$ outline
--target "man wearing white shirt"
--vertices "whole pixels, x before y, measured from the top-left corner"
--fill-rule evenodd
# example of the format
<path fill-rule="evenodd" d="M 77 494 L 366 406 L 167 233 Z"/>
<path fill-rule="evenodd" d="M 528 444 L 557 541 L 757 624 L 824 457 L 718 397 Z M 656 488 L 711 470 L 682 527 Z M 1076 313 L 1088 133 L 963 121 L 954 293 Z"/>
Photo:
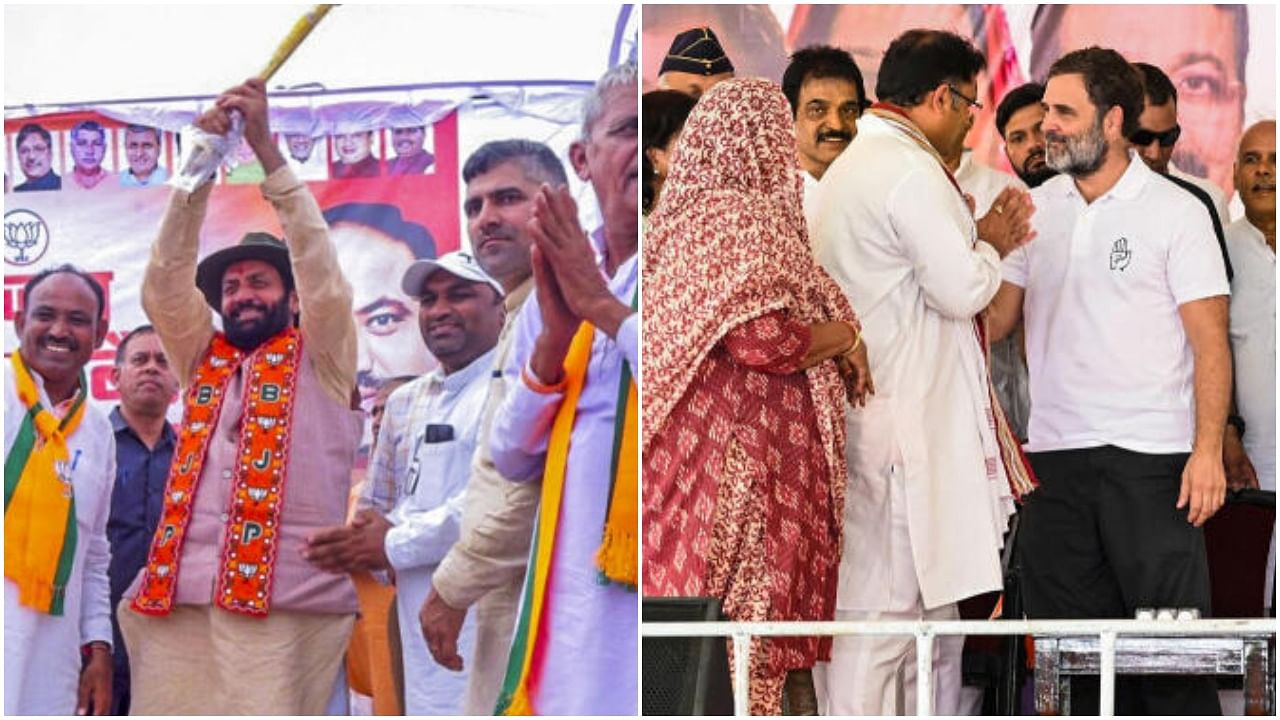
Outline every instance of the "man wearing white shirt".
<path fill-rule="evenodd" d="M 106 416 L 88 401 L 89 389 L 83 369 L 107 332 L 103 289 L 91 276 L 67 264 L 37 273 L 25 285 L 14 325 L 21 345 L 5 363 L 5 564 L 4 715 L 37 715 L 108 714 L 111 703 L 112 672 L 109 567 L 110 551 L 106 530 L 115 470 L 115 445 L 112 427 Z M 48 435 L 51 427 L 61 428 L 65 441 Z M 10 482 L 9 468 L 20 471 Z"/>
<path fill-rule="evenodd" d="M 851 410 L 848 417 L 849 499 L 845 506 L 844 541 L 837 597 L 836 620 L 882 620 L 955 619 L 959 600 L 1003 587 L 998 553 L 1013 504 L 1009 473 L 1026 480 L 1024 469 L 1010 468 L 998 446 L 1001 438 L 1012 439 L 992 396 L 981 340 L 974 321 L 1000 285 L 1000 257 L 1027 239 L 1030 205 L 1024 195 L 1010 200 L 987 238 L 979 239 L 971 210 L 936 149 L 957 146 L 970 125 L 978 72 L 986 66 L 982 57 L 966 40 L 948 32 L 911 30 L 898 37 L 886 52 L 875 89 L 880 101 L 862 117 L 857 136 L 827 170 L 819 190 L 812 229 L 819 239 L 818 258 L 859 310 L 877 395 L 863 408 Z M 915 713 L 915 652 L 911 638 L 849 636 L 835 639 L 821 704 L 828 715 Z M 935 714 L 957 714 L 959 698 L 961 640 L 947 639 L 934 654 Z"/>
<path fill-rule="evenodd" d="M 818 45 L 800 49 L 793 54 L 782 78 L 782 88 L 793 112 L 806 211 L 811 207 L 818 182 L 834 159 L 847 147 L 857 132 L 857 121 L 867 103 L 862 75 L 851 55 L 838 48 Z"/>
<path fill-rule="evenodd" d="M 1031 618 L 1131 618 L 1139 607 L 1210 608 L 1209 576 L 1202 526 L 1221 505 L 1226 491 L 1221 449 L 1232 375 L 1226 329 L 1228 284 L 1207 211 L 1196 199 L 1146 166 L 1128 145 L 1143 105 L 1139 73 L 1115 51 L 1093 47 L 1066 54 L 1050 69 L 1044 97 L 1047 162 L 1062 174 L 1034 190 L 1036 242 L 1012 252 L 1004 261 L 1005 282 L 989 312 L 993 337 L 1000 337 L 1024 316 L 1032 402 L 1027 449 L 1041 486 L 1023 506 L 1018 551 L 1026 613 Z M 1220 714 L 1213 678 L 1118 677 L 1116 714 Z M 1098 713 L 1097 678 L 1073 678 L 1072 710 L 1080 714 Z"/>
<path fill-rule="evenodd" d="M 1245 208 L 1245 215 L 1228 227 L 1226 242 L 1235 272 L 1231 285 L 1230 336 L 1234 359 L 1236 405 L 1241 422 L 1228 424 L 1226 446 L 1242 443 L 1247 460 L 1232 463 L 1231 453 L 1227 454 L 1228 481 L 1233 485 L 1250 485 L 1273 491 L 1276 487 L 1275 443 L 1276 439 L 1276 283 L 1275 250 L 1276 211 L 1275 201 L 1276 157 L 1276 123 L 1270 120 L 1256 123 L 1242 135 L 1235 167 L 1235 183 Z M 1271 603 L 1275 572 L 1274 533 L 1268 566 L 1265 600 Z M 1243 437 L 1237 435 L 1243 427 Z"/>
<path fill-rule="evenodd" d="M 439 360 L 440 368 L 399 388 L 388 399 L 358 512 L 349 526 L 322 533 L 312 543 L 309 559 L 322 569 L 341 572 L 365 569 L 394 571 L 404 673 L 405 715 L 461 715 L 475 635 L 474 622 L 465 622 L 457 642 L 462 667 L 444 668 L 431 658 L 418 621 L 418 612 L 429 594 L 435 569 L 459 537 L 466 485 L 476 447 L 494 363 L 494 350 L 504 320 L 503 289 L 469 254 L 455 251 L 436 260 L 418 260 L 406 271 L 401 284 L 405 293 L 420 298 L 419 323 L 428 350 Z"/>

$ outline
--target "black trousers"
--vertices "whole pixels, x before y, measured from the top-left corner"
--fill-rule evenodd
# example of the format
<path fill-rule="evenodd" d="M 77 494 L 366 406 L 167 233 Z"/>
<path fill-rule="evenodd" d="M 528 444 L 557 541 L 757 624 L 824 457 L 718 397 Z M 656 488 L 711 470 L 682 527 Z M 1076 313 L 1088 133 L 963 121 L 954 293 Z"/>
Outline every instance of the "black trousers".
<path fill-rule="evenodd" d="M 1199 608 L 1202 617 L 1210 617 L 1210 583 L 1203 531 L 1187 522 L 1188 508 L 1176 509 L 1187 454 L 1149 455 L 1110 446 L 1028 454 L 1041 486 L 1024 503 L 1017 551 L 1026 615 L 1035 619 L 1132 619 L 1137 608 Z M 1215 678 L 1189 676 L 1119 676 L 1116 685 L 1116 715 L 1221 715 Z M 1097 677 L 1075 677 L 1071 686 L 1071 714 L 1098 715 L 1099 686 Z"/>

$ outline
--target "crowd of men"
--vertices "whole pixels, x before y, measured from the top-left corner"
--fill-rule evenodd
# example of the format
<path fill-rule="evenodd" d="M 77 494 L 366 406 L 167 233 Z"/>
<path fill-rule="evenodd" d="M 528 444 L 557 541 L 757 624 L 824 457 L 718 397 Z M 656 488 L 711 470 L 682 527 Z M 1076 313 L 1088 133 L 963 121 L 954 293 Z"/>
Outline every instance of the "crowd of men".
<path fill-rule="evenodd" d="M 1275 121 L 1265 120 L 1246 128 L 1236 149 L 1233 182 L 1246 212 L 1231 223 L 1221 188 L 1170 165 L 1180 134 L 1177 90 L 1162 69 L 1096 46 L 1065 52 L 1045 63 L 1045 81 L 1013 88 L 1004 95 L 994 117 L 1013 175 L 977 163 L 964 145 L 980 105 L 977 81 L 987 62 L 969 41 L 948 31 L 910 30 L 894 38 L 877 67 L 874 105 L 852 55 L 822 44 L 796 50 L 780 81 L 793 112 L 807 224 L 818 261 L 840 284 L 860 318 L 877 395 L 863 408 L 848 408 L 848 490 L 835 620 L 957 619 L 959 601 L 1004 587 L 1000 558 L 1012 514 L 1021 513 L 1017 557 L 1027 618 L 1130 618 L 1142 607 L 1194 608 L 1211 616 L 1203 525 L 1222 505 L 1228 488 L 1275 488 Z M 913 714 L 916 664 L 910 637 L 836 637 L 831 661 L 815 668 L 818 708 L 828 714 Z M 658 87 L 702 97 L 735 74 L 711 27 L 678 34 L 659 71 Z M 1117 711 L 1131 714 L 1218 713 L 1213 682 L 1155 677 L 1118 682 Z M 935 713 L 956 714 L 976 709 L 961 688 L 961 637 L 938 640 L 934 655 Z M 1073 711 L 1097 712 L 1097 677 L 1073 679 Z M 679 157 L 678 140 L 661 157 Z"/>
<path fill-rule="evenodd" d="M 610 69 L 585 97 L 580 138 L 569 148 L 569 167 L 593 192 L 604 223 L 584 232 L 561 159 L 541 142 L 516 138 L 485 143 L 462 169 L 470 249 L 435 257 L 434 244 L 376 205 L 345 205 L 322 212 L 270 129 L 266 88 L 256 79 L 230 89 L 195 124 L 206 132 L 225 134 L 236 111 L 285 237 L 252 230 L 237 244 L 197 258 L 211 187 L 173 192 L 145 272 L 141 299 L 150 324 L 130 330 L 118 346 L 114 376 L 122 401 L 109 415 L 88 403 L 84 366 L 107 333 L 103 289 L 92 276 L 68 264 L 44 269 L 25 285 L 15 323 L 20 344 L 6 364 L 5 714 L 346 714 L 349 686 L 371 696 L 378 712 L 414 714 L 636 714 L 636 393 L 638 381 L 637 80 L 634 63 Z M 437 367 L 426 374 L 362 380 L 346 246 L 384 238 L 425 247 L 392 282 L 413 304 L 421 340 L 397 352 L 433 356 Z M 404 172 L 423 172 L 422 128 L 394 134 Z M 367 473 L 352 472 L 365 419 L 360 402 L 372 404 L 376 437 Z M 165 420 L 175 396 L 184 404 L 180 425 Z M 364 159 L 355 146 L 342 158 L 357 172 Z"/>

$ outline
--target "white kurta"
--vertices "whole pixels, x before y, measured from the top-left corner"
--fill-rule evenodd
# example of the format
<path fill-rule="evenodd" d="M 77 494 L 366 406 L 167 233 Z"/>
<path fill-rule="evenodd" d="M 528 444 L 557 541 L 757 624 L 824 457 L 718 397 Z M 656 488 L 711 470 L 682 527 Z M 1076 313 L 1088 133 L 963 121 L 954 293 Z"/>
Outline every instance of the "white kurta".
<path fill-rule="evenodd" d="M 93 641 L 112 643 L 108 573 L 110 554 L 106 528 L 115 473 L 115 441 L 109 419 L 90 402 L 78 428 L 67 441 L 71 456 L 78 538 L 62 616 L 56 617 L 19 605 L 17 585 L 5 580 L 4 695 L 4 715 L 70 715 L 75 713 L 81 665 L 80 646 Z M 5 457 L 13 445 L 27 409 L 17 396 L 15 376 L 10 361 L 4 362 Z M 32 376 L 40 390 L 41 402 L 47 407 L 53 407 L 44 391 L 42 379 L 33 371 Z"/>
<path fill-rule="evenodd" d="M 466 488 L 493 371 L 494 355 L 492 349 L 461 370 L 446 375 L 441 367 L 395 391 L 388 400 L 366 488 L 384 486 L 389 472 L 397 490 L 396 504 L 387 516 L 394 526 L 385 537 L 385 551 L 396 575 L 396 603 L 401 639 L 405 686 L 405 715 L 456 715 L 461 713 L 475 642 L 474 612 L 467 615 L 458 642 L 458 652 L 464 662 L 463 672 L 453 672 L 436 663 L 427 649 L 418 616 L 431 588 L 431 579 L 435 569 L 459 537 Z M 452 425 L 452 440 L 427 443 L 428 425 Z"/>
<path fill-rule="evenodd" d="M 1261 489 L 1276 491 L 1276 278 L 1275 253 L 1266 243 L 1263 234 L 1243 216 L 1226 229 L 1226 241 L 1234 274 L 1231 284 L 1230 329 L 1238 412 L 1246 424 L 1244 448 L 1255 469 Z M 1275 580 L 1275 537 L 1273 531 L 1264 596 L 1268 601 L 1271 597 Z"/>
<path fill-rule="evenodd" d="M 829 168 L 821 181 L 813 231 L 819 238 L 819 260 L 841 286 L 859 315 L 877 393 L 866 407 L 848 414 L 850 479 L 837 605 L 840 610 L 896 611 L 910 609 L 916 583 L 927 609 L 1002 587 L 999 551 L 1012 502 L 999 460 L 994 481 L 988 473 L 988 458 L 999 458 L 982 401 L 989 381 L 972 321 L 1000 287 L 1000 262 L 997 252 L 985 242 L 974 243 L 976 230 L 970 211 L 937 160 L 875 116 L 865 116 L 854 140 Z M 906 517 L 915 578 L 894 578 L 891 567 L 892 510 L 883 487 L 890 477 L 906 485 Z"/>
<path fill-rule="evenodd" d="M 1234 275 L 1231 285 L 1230 318 L 1230 336 L 1233 354 L 1238 411 L 1247 424 L 1243 441 L 1245 449 L 1256 470 L 1262 488 L 1274 491 L 1276 478 L 1276 278 L 1275 253 L 1267 244 L 1262 233 L 1244 217 L 1227 227 L 1226 240 Z"/>
<path fill-rule="evenodd" d="M 1022 352 L 1020 334 L 1012 333 L 1007 337 L 992 344 L 990 350 L 992 382 L 1009 422 L 1016 436 L 1025 439 L 1029 414 L 1029 382 L 1027 368 Z M 975 161 L 971 150 L 964 150 L 960 163 L 954 175 L 962 190 L 973 197 L 975 202 L 974 217 L 980 218 L 985 216 L 1000 193 L 1010 186 L 1026 191 L 1028 187 L 1016 176 L 999 171 Z"/>
<path fill-rule="evenodd" d="M 610 470 L 622 363 L 639 368 L 638 312 L 622 323 L 615 340 L 598 330 L 594 336 L 585 385 L 579 400 L 568 457 L 558 525 L 559 530 L 552 560 L 554 581 L 548 592 L 544 625 L 548 644 L 541 676 L 545 680 L 532 699 L 536 711 L 543 715 L 635 715 L 637 710 L 638 593 L 615 584 L 601 585 L 593 556 L 600 544 L 611 488 Z M 542 325 L 536 294 L 527 301 L 517 324 L 514 352 L 506 368 L 508 394 L 494 421 L 490 443 L 495 465 L 503 476 L 513 481 L 528 481 L 542 476 L 551 426 L 564 395 L 560 393 L 541 394 L 530 389 L 520 376 L 531 355 Z M 634 255 L 623 263 L 608 282 L 612 295 L 629 305 L 638 283 L 638 258 Z"/>

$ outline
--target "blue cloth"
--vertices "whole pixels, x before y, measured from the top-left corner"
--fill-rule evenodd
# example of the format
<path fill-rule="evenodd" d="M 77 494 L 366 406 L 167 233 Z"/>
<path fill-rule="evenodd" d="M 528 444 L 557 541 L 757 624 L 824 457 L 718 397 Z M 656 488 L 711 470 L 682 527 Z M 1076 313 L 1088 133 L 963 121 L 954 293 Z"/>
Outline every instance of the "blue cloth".
<path fill-rule="evenodd" d="M 31 178 L 13 188 L 13 192 L 20 192 L 50 190 L 61 190 L 61 178 L 51 170 L 46 174 L 37 178 Z"/>
<path fill-rule="evenodd" d="M 116 609 L 125 591 L 146 562 L 152 538 L 163 508 L 163 496 L 176 441 L 172 427 L 167 422 L 155 448 L 149 449 L 127 423 L 118 405 L 109 415 L 116 442 L 116 473 L 106 534 L 112 551 L 108 570 L 114 639 L 113 644 L 113 683 L 112 714 L 121 715 L 128 713 L 130 679 L 127 654 L 116 617 Z"/>
<path fill-rule="evenodd" d="M 153 187 L 165 184 L 169 178 L 169 174 L 168 170 L 158 165 L 147 178 L 143 180 L 134 175 L 131 169 L 126 169 L 120 173 L 120 185 L 124 187 Z"/>

